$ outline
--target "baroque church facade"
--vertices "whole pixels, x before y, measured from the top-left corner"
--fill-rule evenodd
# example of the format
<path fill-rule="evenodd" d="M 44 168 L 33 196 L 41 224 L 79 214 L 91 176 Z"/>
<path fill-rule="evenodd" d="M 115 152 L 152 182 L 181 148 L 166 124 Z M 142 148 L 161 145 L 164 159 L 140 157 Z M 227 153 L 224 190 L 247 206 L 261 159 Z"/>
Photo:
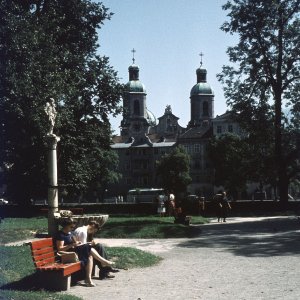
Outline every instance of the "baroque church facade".
<path fill-rule="evenodd" d="M 190 173 L 192 181 L 187 189 L 188 193 L 210 197 L 214 192 L 214 171 L 212 165 L 207 156 L 207 146 L 211 138 L 228 132 L 240 132 L 237 124 L 231 120 L 229 112 L 214 118 L 214 93 L 207 81 L 207 71 L 201 65 L 196 71 L 196 82 L 190 92 L 190 120 L 187 127 L 181 127 L 178 122 L 179 118 L 173 114 L 171 106 L 167 105 L 163 116 L 158 118 L 158 123 L 153 115 L 147 108 L 146 98 L 147 94 L 144 84 L 139 79 L 139 67 L 135 64 L 133 58 L 133 63 L 129 68 L 129 80 L 125 86 L 125 91 L 123 97 L 123 117 L 120 128 L 120 136 L 114 136 L 112 147 L 119 155 L 119 170 L 122 175 L 120 182 L 109 187 L 109 192 L 111 196 L 121 195 L 126 196 L 128 190 L 136 188 L 162 188 L 156 173 L 155 162 L 160 160 L 163 155 L 172 151 L 175 146 L 182 145 L 190 156 Z"/>

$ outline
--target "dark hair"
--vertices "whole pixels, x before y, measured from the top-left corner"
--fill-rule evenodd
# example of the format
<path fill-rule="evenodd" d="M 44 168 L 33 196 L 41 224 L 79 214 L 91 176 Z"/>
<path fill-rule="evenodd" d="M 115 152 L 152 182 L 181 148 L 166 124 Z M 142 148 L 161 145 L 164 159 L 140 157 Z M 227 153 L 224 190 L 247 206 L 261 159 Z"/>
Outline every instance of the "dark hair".
<path fill-rule="evenodd" d="M 89 221 L 88 224 L 89 226 L 93 226 L 95 229 L 99 230 L 100 226 L 101 225 L 97 222 L 93 220 Z"/>
<path fill-rule="evenodd" d="M 64 219 L 61 219 L 60 224 L 63 228 L 64 227 L 71 225 L 76 224 L 76 221 L 72 218 L 63 218 Z"/>

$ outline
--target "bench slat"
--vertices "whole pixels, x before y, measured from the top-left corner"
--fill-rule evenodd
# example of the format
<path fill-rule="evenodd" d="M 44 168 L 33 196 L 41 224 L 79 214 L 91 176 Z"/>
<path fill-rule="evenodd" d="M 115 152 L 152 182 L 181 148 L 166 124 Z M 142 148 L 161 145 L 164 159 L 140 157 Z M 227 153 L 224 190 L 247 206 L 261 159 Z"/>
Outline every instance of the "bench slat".
<path fill-rule="evenodd" d="M 50 258 L 39 261 L 35 261 L 34 263 L 36 267 L 38 267 L 46 265 L 55 263 L 55 259 L 54 257 L 50 257 Z"/>
<path fill-rule="evenodd" d="M 32 242 L 31 243 L 31 249 L 34 250 L 43 248 L 52 247 L 53 247 L 53 239 L 51 238 L 46 238 L 44 239 Z"/>
<path fill-rule="evenodd" d="M 75 262 L 77 263 L 63 264 L 57 263 L 46 265 L 42 265 L 44 266 L 37 267 L 37 270 L 42 271 L 52 271 L 63 272 L 63 275 L 66 276 L 78 271 L 81 270 L 81 263 L 79 262 Z"/>
<path fill-rule="evenodd" d="M 47 248 L 35 249 L 37 250 L 32 250 L 32 256 L 36 256 L 47 253 L 53 253 L 53 247 L 45 247 Z"/>
<path fill-rule="evenodd" d="M 43 262 L 48 261 L 45 263 L 49 263 L 49 259 L 51 259 L 50 263 L 51 262 L 55 262 L 56 259 L 53 252 L 48 252 L 50 253 L 46 253 L 41 255 L 37 255 L 33 256 L 33 258 L 34 262 L 38 263 L 39 262 Z"/>

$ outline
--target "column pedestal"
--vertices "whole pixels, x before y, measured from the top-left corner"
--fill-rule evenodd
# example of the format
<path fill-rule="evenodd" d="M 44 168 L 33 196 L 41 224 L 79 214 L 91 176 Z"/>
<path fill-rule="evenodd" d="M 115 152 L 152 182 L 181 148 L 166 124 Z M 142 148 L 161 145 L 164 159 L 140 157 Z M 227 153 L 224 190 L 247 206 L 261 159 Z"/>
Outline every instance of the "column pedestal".
<path fill-rule="evenodd" d="M 57 144 L 60 140 L 60 138 L 53 134 L 48 134 L 46 138 L 48 149 L 48 184 L 49 182 L 48 189 L 48 234 L 52 236 L 55 235 L 58 230 L 58 226 L 55 221 L 54 214 L 58 212 L 58 197 L 57 174 L 57 151 L 56 153 Z"/>

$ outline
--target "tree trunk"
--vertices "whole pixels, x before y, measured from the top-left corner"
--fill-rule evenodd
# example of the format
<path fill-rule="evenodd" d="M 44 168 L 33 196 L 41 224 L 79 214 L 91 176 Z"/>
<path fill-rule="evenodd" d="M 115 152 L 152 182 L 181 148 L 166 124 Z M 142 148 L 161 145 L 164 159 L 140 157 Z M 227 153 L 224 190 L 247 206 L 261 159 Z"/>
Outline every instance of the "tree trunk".
<path fill-rule="evenodd" d="M 286 173 L 286 169 L 283 165 L 281 175 L 279 182 L 279 194 L 280 200 L 282 207 L 282 208 L 286 208 L 288 201 L 288 191 L 289 181 L 288 177 Z"/>
<path fill-rule="evenodd" d="M 278 184 L 280 201 L 284 206 L 288 201 L 288 182 L 286 165 L 284 159 L 282 151 L 282 117 L 281 115 L 282 111 L 282 107 L 281 90 L 277 86 L 275 90 L 275 155 L 277 164 L 276 168 L 277 170 Z"/>

